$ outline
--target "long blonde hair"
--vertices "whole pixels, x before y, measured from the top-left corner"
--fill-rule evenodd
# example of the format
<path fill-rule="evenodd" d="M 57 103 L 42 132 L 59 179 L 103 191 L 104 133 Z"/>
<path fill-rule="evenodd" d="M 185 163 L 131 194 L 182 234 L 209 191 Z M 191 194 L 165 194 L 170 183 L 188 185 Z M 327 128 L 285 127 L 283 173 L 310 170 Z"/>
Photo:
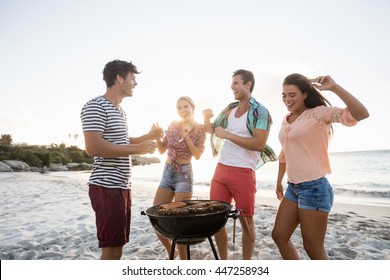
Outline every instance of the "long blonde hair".
<path fill-rule="evenodd" d="M 193 101 L 190 97 L 186 96 L 182 96 L 178 98 L 177 102 L 180 100 L 184 100 L 188 102 L 194 111 L 195 109 L 195 105 Z"/>

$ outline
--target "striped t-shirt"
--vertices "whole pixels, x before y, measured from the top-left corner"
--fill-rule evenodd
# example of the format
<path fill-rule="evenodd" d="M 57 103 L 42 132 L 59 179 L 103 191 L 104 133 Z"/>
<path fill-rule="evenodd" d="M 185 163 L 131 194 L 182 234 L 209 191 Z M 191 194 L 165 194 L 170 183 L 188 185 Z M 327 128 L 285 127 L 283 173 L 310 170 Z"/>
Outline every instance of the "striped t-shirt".
<path fill-rule="evenodd" d="M 117 108 L 108 100 L 102 96 L 98 96 L 86 103 L 82 109 L 81 114 L 82 127 L 83 132 L 94 131 L 103 133 L 103 139 L 118 145 L 125 145 L 129 143 L 128 129 L 126 115 L 121 107 Z M 94 162 L 93 169 L 88 183 L 110 188 L 120 188 L 125 189 L 130 187 L 131 167 L 131 161 L 130 156 L 120 157 L 114 157 L 108 158 L 94 156 Z"/>

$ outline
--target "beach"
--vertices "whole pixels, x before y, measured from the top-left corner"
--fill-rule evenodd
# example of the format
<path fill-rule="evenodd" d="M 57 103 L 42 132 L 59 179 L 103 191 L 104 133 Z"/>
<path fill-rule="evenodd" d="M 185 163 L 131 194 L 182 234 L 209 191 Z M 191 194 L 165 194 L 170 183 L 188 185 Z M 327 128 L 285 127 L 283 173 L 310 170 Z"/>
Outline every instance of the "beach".
<path fill-rule="evenodd" d="M 81 171 L 69 171 L 67 172 L 50 172 L 46 174 L 30 172 L 14 172 L 0 173 L 0 212 L 1 218 L 0 243 L 0 260 L 94 260 L 99 258 L 100 250 L 97 243 L 94 214 L 89 202 L 87 182 L 88 173 Z M 329 217 L 329 223 L 325 241 L 325 247 L 331 259 L 336 260 L 390 260 L 390 206 L 338 203 L 337 198 Z M 132 179 L 132 216 L 130 241 L 124 248 L 122 260 L 168 260 L 168 254 L 158 241 L 148 217 L 140 214 L 152 205 L 156 184 L 136 179 Z M 278 204 L 277 198 L 257 196 L 255 214 L 256 242 L 253 260 L 281 260 L 278 250 L 271 237 L 271 233 Z M 235 242 L 232 241 L 233 219 L 228 219 L 227 226 L 229 234 L 229 260 L 241 260 L 241 228 L 237 220 Z M 191 245 L 191 260 L 210 260 L 215 258 L 207 240 L 198 244 Z M 301 259 L 308 260 L 301 241 L 299 227 L 291 239 L 299 251 Z M 204 189 L 194 186 L 194 196 L 198 199 L 208 199 L 208 194 Z"/>

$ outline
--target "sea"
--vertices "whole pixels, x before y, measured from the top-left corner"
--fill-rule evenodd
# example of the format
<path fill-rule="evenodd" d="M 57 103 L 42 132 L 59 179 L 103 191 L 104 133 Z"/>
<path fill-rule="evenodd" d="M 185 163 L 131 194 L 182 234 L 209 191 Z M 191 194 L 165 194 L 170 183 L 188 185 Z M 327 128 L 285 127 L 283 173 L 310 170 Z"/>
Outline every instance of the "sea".
<path fill-rule="evenodd" d="M 371 151 L 337 152 L 329 154 L 331 168 L 332 172 L 327 177 L 334 191 L 335 197 L 335 202 L 357 204 L 385 206 L 390 207 L 390 150 L 373 150 Z M 193 160 L 194 186 L 194 190 L 204 191 L 208 192 L 211 180 L 219 158 L 202 158 L 198 160 Z M 268 162 L 256 171 L 257 183 L 257 196 L 276 197 L 275 192 L 275 187 L 278 169 L 278 162 Z M 160 163 L 141 166 L 134 166 L 132 174 L 133 188 L 137 188 L 137 183 L 155 184 L 156 189 L 160 180 L 164 166 L 166 160 L 162 159 Z M 286 180 L 283 185 L 287 186 Z"/>

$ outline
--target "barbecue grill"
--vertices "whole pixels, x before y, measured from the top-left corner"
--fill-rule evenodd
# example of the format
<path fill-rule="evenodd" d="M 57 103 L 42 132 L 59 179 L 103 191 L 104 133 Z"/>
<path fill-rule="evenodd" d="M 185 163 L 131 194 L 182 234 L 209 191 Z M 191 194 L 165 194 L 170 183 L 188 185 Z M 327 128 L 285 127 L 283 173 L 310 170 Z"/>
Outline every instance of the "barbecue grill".
<path fill-rule="evenodd" d="M 193 205 L 197 203 L 206 203 L 211 202 L 220 204 L 217 210 L 211 210 L 205 213 L 195 213 L 179 214 L 161 215 L 159 212 L 161 204 L 149 208 L 145 211 L 141 211 L 141 215 L 147 215 L 154 229 L 161 235 L 172 240 L 172 246 L 170 254 L 170 260 L 173 260 L 175 249 L 176 244 L 185 244 L 187 247 L 187 259 L 190 259 L 190 246 L 202 242 L 206 239 L 208 239 L 214 255 L 215 259 L 219 259 L 218 255 L 211 237 L 225 226 L 228 219 L 229 218 L 237 219 L 241 213 L 239 209 L 232 210 L 232 205 L 221 201 L 211 200 L 183 200 L 184 203 Z"/>

